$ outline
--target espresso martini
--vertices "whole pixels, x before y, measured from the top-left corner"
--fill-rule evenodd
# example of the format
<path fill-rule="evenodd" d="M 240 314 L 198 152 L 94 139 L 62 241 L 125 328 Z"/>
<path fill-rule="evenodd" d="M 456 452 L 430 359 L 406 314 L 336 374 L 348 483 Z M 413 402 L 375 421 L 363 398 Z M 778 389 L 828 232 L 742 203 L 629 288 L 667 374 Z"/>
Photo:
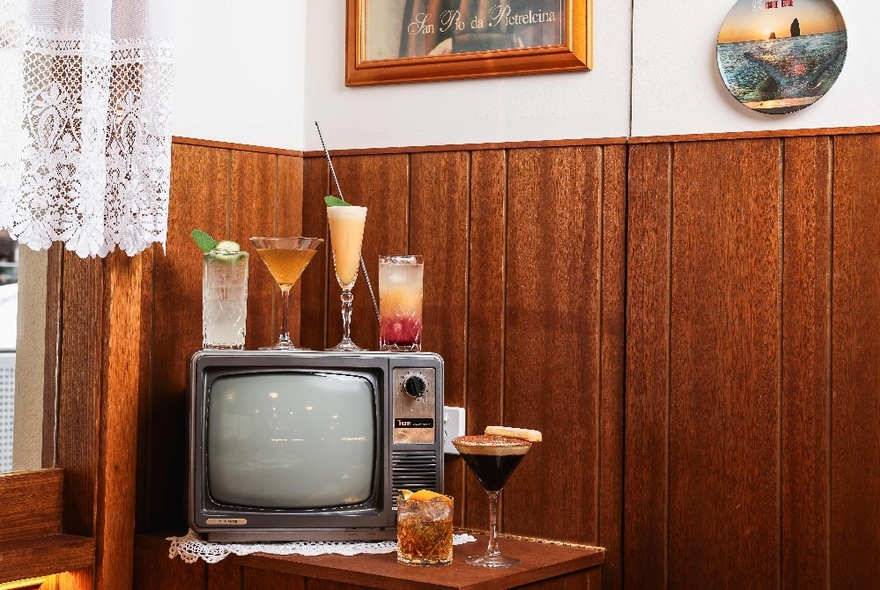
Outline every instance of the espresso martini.
<path fill-rule="evenodd" d="M 542 440 L 540 431 L 499 426 L 488 426 L 482 435 L 474 435 L 455 437 L 452 442 L 489 496 L 490 504 L 490 519 L 489 544 L 485 554 L 466 558 L 468 564 L 486 567 L 509 567 L 519 565 L 520 560 L 501 555 L 497 542 L 497 519 L 498 497 L 506 482 L 528 452 L 533 444 Z"/>

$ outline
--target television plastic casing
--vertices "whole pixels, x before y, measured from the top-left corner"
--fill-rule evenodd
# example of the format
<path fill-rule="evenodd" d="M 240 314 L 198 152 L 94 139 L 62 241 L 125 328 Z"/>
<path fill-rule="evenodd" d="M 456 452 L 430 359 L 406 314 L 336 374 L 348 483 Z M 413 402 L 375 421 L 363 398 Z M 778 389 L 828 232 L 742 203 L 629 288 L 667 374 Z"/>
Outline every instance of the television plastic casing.
<path fill-rule="evenodd" d="M 431 489 L 442 493 L 444 477 L 443 442 L 444 367 L 442 357 L 433 353 L 242 351 L 203 350 L 194 354 L 190 361 L 189 408 L 189 466 L 188 515 L 190 528 L 208 541 L 376 540 L 396 538 L 396 497 L 400 489 Z M 373 471 L 370 498 L 357 504 L 304 508 L 234 505 L 215 501 L 210 490 L 208 431 L 224 426 L 212 423 L 209 410 L 212 384 L 221 377 L 264 374 L 329 376 L 343 374 L 366 378 L 374 389 L 375 464 L 368 467 Z"/>

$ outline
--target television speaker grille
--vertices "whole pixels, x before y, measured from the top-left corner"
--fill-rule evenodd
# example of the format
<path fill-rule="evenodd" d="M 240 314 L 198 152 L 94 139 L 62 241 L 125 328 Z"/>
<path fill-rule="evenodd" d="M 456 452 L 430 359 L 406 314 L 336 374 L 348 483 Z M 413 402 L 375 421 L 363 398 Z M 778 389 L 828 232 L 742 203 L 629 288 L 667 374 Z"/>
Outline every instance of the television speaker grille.
<path fill-rule="evenodd" d="M 404 489 L 415 491 L 422 489 L 430 489 L 436 491 L 442 491 L 442 482 L 438 482 L 437 469 L 437 460 L 436 453 L 432 450 L 426 451 L 392 451 L 392 484 L 393 504 L 396 509 L 397 498 L 399 490 Z"/>

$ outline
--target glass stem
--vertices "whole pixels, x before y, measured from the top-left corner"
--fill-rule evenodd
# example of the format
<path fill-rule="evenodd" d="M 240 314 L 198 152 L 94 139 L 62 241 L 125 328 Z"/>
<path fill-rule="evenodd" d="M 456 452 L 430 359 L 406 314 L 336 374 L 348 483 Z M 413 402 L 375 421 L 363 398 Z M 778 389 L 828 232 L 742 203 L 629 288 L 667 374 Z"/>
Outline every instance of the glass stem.
<path fill-rule="evenodd" d="M 500 555 L 500 551 L 498 547 L 498 502 L 501 491 L 487 491 L 489 498 L 490 505 L 489 522 L 489 544 L 486 552 L 486 556 L 493 556 Z"/>
<path fill-rule="evenodd" d="M 288 303 L 291 286 L 281 286 L 282 303 L 281 324 L 281 333 L 279 339 L 279 344 L 290 345 L 291 341 L 289 333 L 288 320 Z"/>
<path fill-rule="evenodd" d="M 342 307 L 343 343 L 350 343 L 351 341 L 350 333 L 352 310 L 353 295 L 351 290 L 343 290 L 341 296 Z"/>

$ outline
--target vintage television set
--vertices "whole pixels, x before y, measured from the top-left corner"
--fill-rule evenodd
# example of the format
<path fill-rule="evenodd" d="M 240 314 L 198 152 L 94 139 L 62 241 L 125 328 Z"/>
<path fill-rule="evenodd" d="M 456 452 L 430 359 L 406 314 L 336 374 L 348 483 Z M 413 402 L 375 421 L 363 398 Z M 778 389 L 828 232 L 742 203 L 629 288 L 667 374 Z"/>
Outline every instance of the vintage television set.
<path fill-rule="evenodd" d="M 403 488 L 443 490 L 443 429 L 444 369 L 442 358 L 434 353 L 227 351 L 196 352 L 190 361 L 188 517 L 191 529 L 210 541 L 356 540 L 391 539 L 395 537 L 397 491 Z"/>

